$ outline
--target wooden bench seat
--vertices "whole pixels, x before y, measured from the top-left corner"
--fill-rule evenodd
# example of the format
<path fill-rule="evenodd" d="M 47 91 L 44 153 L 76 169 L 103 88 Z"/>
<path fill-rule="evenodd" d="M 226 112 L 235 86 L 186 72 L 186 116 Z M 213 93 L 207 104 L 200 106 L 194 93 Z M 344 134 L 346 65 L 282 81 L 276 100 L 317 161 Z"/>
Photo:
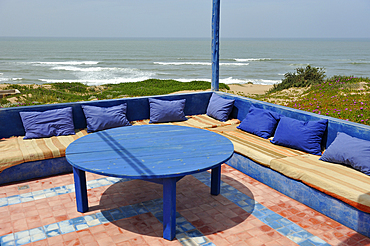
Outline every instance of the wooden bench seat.
<path fill-rule="evenodd" d="M 231 126 L 219 127 L 212 130 L 228 138 L 233 142 L 235 152 L 247 157 L 257 163 L 270 168 L 288 177 L 299 181 L 322 192 L 338 199 L 364 212 L 370 213 L 370 176 L 362 173 L 352 168 L 343 165 L 326 162 L 319 160 L 320 156 L 310 154 L 300 151 L 273 144 L 268 140 L 243 131 L 236 128 L 236 124 Z"/>
<path fill-rule="evenodd" d="M 304 155 L 271 160 L 270 168 L 281 173 L 290 178 L 301 181 L 307 185 L 338 199 L 364 212 L 370 213 L 370 176 L 360 172 L 350 167 L 339 164 L 326 162 L 319 160 L 320 156 L 308 154 Z"/>
<path fill-rule="evenodd" d="M 196 127 L 215 131 L 227 137 L 234 143 L 235 154 L 226 164 L 290 197 L 365 235 L 370 237 L 370 221 L 369 200 L 370 190 L 368 181 L 370 177 L 347 167 L 319 161 L 317 156 L 312 156 L 300 151 L 274 145 L 267 140 L 236 129 L 236 125 L 246 117 L 251 106 L 270 110 L 284 116 L 303 121 L 315 121 L 327 118 L 329 122 L 322 140 L 322 147 L 328 148 L 340 131 L 354 137 L 370 141 L 370 127 L 365 125 L 333 118 L 226 93 L 216 92 L 224 98 L 235 100 L 233 109 L 230 116 L 233 120 L 226 122 L 220 122 L 206 116 L 207 107 L 213 92 L 190 93 L 156 96 L 157 99 L 172 100 L 186 99 L 186 104 L 184 112 L 188 117 L 187 121 L 170 123 L 180 125 Z M 72 107 L 74 125 L 76 129 L 83 129 L 87 127 L 82 105 L 87 105 L 107 107 L 127 103 L 127 118 L 133 121 L 133 125 L 149 124 L 149 120 L 142 120 L 150 117 L 149 97 L 137 97 L 89 102 L 77 102 L 61 104 L 38 105 L 30 107 L 16 107 L 0 109 L 0 172 L 0 185 L 15 182 L 71 172 L 72 168 L 64 156 L 63 150 L 67 147 L 59 149 L 53 145 L 64 145 L 53 139 L 31 141 L 37 146 L 21 150 L 20 146 L 26 144 L 22 138 L 13 136 L 24 136 L 25 132 L 19 113 L 29 111 L 42 111 L 67 107 Z M 329 170 L 334 167 L 344 170 Z M 35 154 L 31 153 L 30 149 L 35 149 Z M 40 158 L 50 158 L 50 159 L 36 160 Z M 343 189 L 344 185 L 351 189 Z M 40 149 L 45 150 L 41 155 Z M 38 144 L 45 147 L 40 148 Z"/>
<path fill-rule="evenodd" d="M 188 120 L 184 121 L 175 122 L 163 123 L 156 123 L 159 124 L 167 124 L 183 126 L 196 127 L 196 128 L 207 129 L 220 127 L 239 124 L 241 120 L 235 119 L 229 119 L 228 121 L 224 122 L 219 121 L 206 115 L 207 114 L 201 114 L 203 115 L 198 115 L 186 116 Z M 149 119 L 144 119 L 146 120 L 140 120 L 132 122 L 130 122 L 134 125 L 144 125 L 149 124 Z"/>
<path fill-rule="evenodd" d="M 24 136 L 13 137 L 0 140 L 0 152 L 2 156 L 0 159 L 0 173 L 7 168 L 23 163 L 34 161 L 45 160 L 55 158 L 64 157 L 66 149 L 70 143 L 79 138 L 88 134 L 85 128 L 80 130 L 75 130 L 77 135 L 59 136 L 55 136 L 47 138 L 33 139 L 23 139 Z M 188 120 L 180 122 L 164 123 L 169 124 L 193 127 L 202 128 L 204 129 L 213 128 L 220 126 L 225 126 L 239 123 L 240 121 L 236 119 L 232 119 L 225 122 L 218 121 L 206 115 L 196 115 L 192 116 L 187 116 Z M 145 120 L 133 121 L 131 125 L 140 125 L 149 124 L 149 119 Z"/>
<path fill-rule="evenodd" d="M 54 136 L 49 138 L 31 139 L 23 139 L 24 136 L 13 137 L 5 139 L 0 140 L 0 152 L 2 156 L 0 159 L 0 173 L 7 168 L 23 163 L 27 162 L 43 160 L 61 157 L 65 157 L 65 151 L 68 145 L 75 140 L 79 138 L 88 134 L 86 130 L 82 130 L 75 130 L 76 134 L 77 135 L 59 136 L 58 137 Z"/>
<path fill-rule="evenodd" d="M 220 134 L 228 138 L 233 142 L 234 146 L 234 151 L 245 156 L 254 161 L 262 165 L 269 167 L 272 160 L 280 158 L 302 155 L 306 154 L 305 152 L 277 145 L 271 144 L 269 139 L 265 139 L 257 136 L 238 129 L 235 127 L 238 125 L 229 125 L 231 126 L 219 127 L 211 130 Z"/>

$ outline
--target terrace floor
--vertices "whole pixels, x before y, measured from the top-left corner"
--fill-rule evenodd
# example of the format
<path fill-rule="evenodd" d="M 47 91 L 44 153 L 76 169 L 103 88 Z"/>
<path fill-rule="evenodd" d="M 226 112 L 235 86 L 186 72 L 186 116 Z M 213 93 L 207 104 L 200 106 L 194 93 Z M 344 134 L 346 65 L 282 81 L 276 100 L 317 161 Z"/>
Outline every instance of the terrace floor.
<path fill-rule="evenodd" d="M 209 188 L 210 174 L 205 172 L 183 178 L 177 184 L 177 230 L 176 239 L 169 241 L 162 239 L 162 226 L 161 222 L 162 210 L 162 185 L 138 180 L 119 179 L 87 173 L 90 212 L 83 214 L 76 211 L 74 188 L 72 174 L 63 175 L 3 186 L 0 186 L 0 245 L 140 245 L 249 245 L 253 246 L 264 245 L 303 245 L 370 245 L 370 239 L 346 227 L 226 165 L 222 165 L 222 193 L 218 196 L 211 196 Z"/>

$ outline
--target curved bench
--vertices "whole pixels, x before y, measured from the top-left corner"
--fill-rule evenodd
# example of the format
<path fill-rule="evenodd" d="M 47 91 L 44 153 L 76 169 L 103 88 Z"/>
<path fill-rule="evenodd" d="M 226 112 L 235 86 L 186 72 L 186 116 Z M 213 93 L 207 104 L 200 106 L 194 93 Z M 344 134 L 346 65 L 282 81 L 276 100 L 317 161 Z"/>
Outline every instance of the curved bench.
<path fill-rule="evenodd" d="M 234 107 L 231 116 L 232 120 L 225 123 L 217 121 L 204 115 L 212 92 L 193 93 L 159 96 L 155 97 L 173 100 L 186 99 L 185 113 L 189 121 L 170 123 L 202 128 L 217 132 L 227 137 L 234 143 L 235 151 L 234 156 L 226 163 L 232 167 L 300 202 L 347 226 L 366 236 L 370 237 L 370 177 L 348 167 L 319 161 L 318 157 L 299 151 L 271 144 L 268 140 L 253 135 L 236 129 L 236 124 L 245 118 L 251 105 L 273 111 L 285 116 L 304 121 L 328 119 L 329 123 L 322 142 L 323 147 L 327 148 L 334 140 L 338 132 L 343 132 L 355 137 L 370 141 L 370 126 L 345 121 L 298 110 L 225 93 L 216 93 L 225 98 L 235 100 Z M 127 118 L 135 124 L 149 124 L 149 112 L 148 97 L 88 102 L 83 102 L 0 109 L 0 138 L 7 138 L 0 141 L 0 153 L 9 153 L 9 158 L 13 160 L 10 166 L 4 160 L 3 154 L 0 158 L 3 171 L 0 175 L 0 184 L 34 178 L 38 178 L 72 171 L 70 166 L 63 156 L 63 147 L 58 149 L 54 145 L 63 146 L 58 137 L 45 140 L 38 140 L 31 143 L 20 142 L 20 137 L 10 137 L 24 135 L 24 130 L 19 115 L 20 111 L 41 111 L 69 106 L 73 107 L 73 116 L 75 128 L 80 129 L 86 128 L 86 121 L 80 105 L 86 104 L 104 106 L 110 106 L 126 103 L 128 108 Z M 6 140 L 11 144 L 1 147 Z M 30 149 L 35 149 L 37 154 L 31 154 Z M 48 150 L 40 154 L 38 149 Z M 81 130 L 77 136 L 86 134 Z M 39 143 L 45 147 L 40 148 Z M 30 161 L 21 164 L 25 160 Z"/>

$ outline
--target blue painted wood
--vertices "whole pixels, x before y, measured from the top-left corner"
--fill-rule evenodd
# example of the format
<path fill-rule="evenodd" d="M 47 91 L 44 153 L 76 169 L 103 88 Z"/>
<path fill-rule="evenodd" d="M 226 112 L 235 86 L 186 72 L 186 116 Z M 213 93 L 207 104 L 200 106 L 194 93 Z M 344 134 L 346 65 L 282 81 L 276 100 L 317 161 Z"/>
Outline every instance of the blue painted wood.
<path fill-rule="evenodd" d="M 128 120 L 132 121 L 136 120 L 149 119 L 149 106 L 148 97 L 138 97 L 134 98 L 130 98 L 106 100 L 86 102 L 77 102 L 57 104 L 51 104 L 31 106 L 6 108 L 0 108 L 0 138 L 7 138 L 13 136 L 24 136 L 25 134 L 22 122 L 18 112 L 35 111 L 44 111 L 54 109 L 69 107 L 73 107 L 73 120 L 75 129 L 86 128 L 86 121 L 82 110 L 81 105 L 89 105 L 106 107 L 118 105 L 123 103 L 127 103 L 127 116 Z M 186 115 L 191 115 L 204 114 L 206 111 L 210 97 L 213 92 L 200 92 L 196 93 L 175 94 L 155 96 L 154 98 L 166 100 L 173 100 L 186 99 L 186 102 L 184 111 Z"/>
<path fill-rule="evenodd" d="M 73 167 L 73 171 L 75 184 L 75 191 L 76 197 L 77 211 L 83 213 L 88 211 L 88 200 L 87 193 L 86 178 L 85 171 L 80 170 L 77 168 Z"/>
<path fill-rule="evenodd" d="M 347 121 L 300 110 L 287 107 L 243 97 L 221 92 L 217 92 L 217 94 L 225 98 L 235 100 L 234 105 L 233 111 L 231 113 L 231 118 L 236 118 L 242 121 L 248 113 L 251 105 L 256 106 L 254 107 L 270 110 L 278 113 L 284 116 L 304 121 L 316 121 L 322 119 L 328 119 L 329 123 L 326 131 L 323 137 L 322 145 L 325 149 L 333 142 L 336 137 L 338 132 L 342 132 L 346 133 L 351 136 L 370 141 L 370 126 L 362 124 Z"/>
<path fill-rule="evenodd" d="M 44 160 L 23 163 L 4 170 L 0 174 L 0 185 L 15 182 L 38 178 L 42 178 L 54 175 L 58 175 L 72 172 L 72 167 L 67 161 L 65 157 L 59 157 L 61 158 L 56 158 Z"/>
<path fill-rule="evenodd" d="M 211 90 L 214 91 L 218 91 L 219 89 L 219 38 L 220 16 L 220 0 L 213 0 L 212 19 L 212 75 Z"/>
<path fill-rule="evenodd" d="M 80 105 L 111 106 L 123 103 L 128 103 L 128 109 L 127 116 L 129 120 L 140 120 L 149 118 L 149 108 L 148 97 L 140 97 L 138 98 L 129 98 L 114 100 L 110 100 L 56 104 L 9 108 L 0 108 L 0 139 L 15 136 L 20 136 L 24 135 L 24 131 L 19 112 L 26 111 L 42 111 L 70 106 L 73 107 L 73 113 L 74 125 L 76 129 L 86 128 L 86 124 L 85 117 Z M 338 131 L 344 132 L 352 136 L 367 140 L 370 140 L 370 127 L 365 125 L 337 119 L 299 110 L 277 105 L 248 98 L 220 92 L 216 93 L 224 98 L 235 99 L 235 102 L 231 117 L 243 120 L 247 114 L 251 105 L 256 107 L 263 108 L 277 112 L 285 116 L 301 120 L 310 120 L 329 119 L 328 129 L 323 140 L 323 146 L 328 147 L 335 138 Z M 186 99 L 185 111 L 185 115 L 203 114 L 206 112 L 211 92 L 203 92 L 199 93 L 194 93 L 174 95 L 170 95 L 154 96 L 164 100 L 169 100 Z"/>
<path fill-rule="evenodd" d="M 221 166 L 216 166 L 218 167 L 213 168 L 211 172 L 211 194 L 214 195 L 218 195 L 220 194 L 221 178 Z"/>
<path fill-rule="evenodd" d="M 220 188 L 220 165 L 228 160 L 233 155 L 234 147 L 230 140 L 216 133 L 205 130 L 190 127 L 167 125 L 144 125 L 142 126 L 132 126 L 116 128 L 94 133 L 78 139 L 69 145 L 66 151 L 66 158 L 73 167 L 75 183 L 77 208 L 79 212 L 86 212 L 88 208 L 87 203 L 87 197 L 85 171 L 110 176 L 140 179 L 163 184 L 163 206 L 164 220 L 163 235 L 165 239 L 171 240 L 175 237 L 176 199 L 176 182 L 186 175 L 212 169 L 212 181 L 211 194 L 218 195 Z"/>
<path fill-rule="evenodd" d="M 165 180 L 164 178 L 161 178 L 157 179 L 148 179 L 144 180 L 146 181 L 158 184 L 162 184 L 163 186 L 163 180 Z M 182 177 L 176 177 L 176 182 L 177 182 L 183 178 L 185 176 L 180 176 Z"/>
<path fill-rule="evenodd" d="M 284 194 L 304 204 L 350 228 L 370 238 L 370 214 L 359 210 L 341 201 L 322 192 L 310 187 L 303 183 L 289 178 L 280 173 L 259 164 L 240 154 L 234 153 L 233 157 L 227 162 L 228 165 L 263 183 Z"/>
<path fill-rule="evenodd" d="M 129 120 L 139 120 L 149 118 L 149 108 L 148 97 L 140 97 L 115 100 L 111 100 L 43 105 L 27 107 L 7 108 L 0 108 L 0 139 L 7 137 L 24 135 L 23 125 L 19 116 L 19 112 L 24 111 L 42 111 L 69 106 L 73 107 L 74 124 L 76 129 L 86 127 L 86 122 L 80 105 L 112 106 L 120 104 L 124 102 L 128 104 L 128 111 L 127 116 Z M 337 135 L 337 132 L 344 132 L 352 136 L 370 141 L 370 126 L 354 123 L 290 108 L 221 92 L 215 92 L 223 98 L 235 99 L 235 102 L 231 117 L 243 120 L 247 114 L 251 105 L 256 107 L 263 108 L 277 112 L 282 115 L 300 120 L 310 120 L 329 119 L 328 127 L 323 140 L 323 146 L 328 147 Z M 65 158 L 56 158 L 47 160 L 25 163 L 13 167 L 5 170 L 0 174 L 0 184 L 35 178 L 72 171 L 70 165 L 66 163 Z M 357 210 L 352 207 L 341 202 L 337 203 L 337 200 L 322 193 L 316 193 L 310 199 L 313 201 L 320 200 L 319 204 L 328 204 L 319 211 L 344 224 L 348 220 L 348 226 L 365 235 L 370 236 L 368 228 L 370 227 L 370 215 Z M 154 97 L 166 100 L 186 99 L 185 115 L 204 114 L 206 111 L 210 97 L 213 92 L 202 92 L 185 94 L 156 96 Z M 302 192 L 298 189 L 292 189 L 291 180 L 287 179 L 281 179 L 274 184 L 281 187 L 275 189 L 289 190 L 295 194 L 295 199 L 299 200 L 303 197 L 308 197 L 306 193 Z M 258 169 L 255 172 L 253 168 L 249 171 L 264 178 L 270 175 L 270 169 Z M 338 213 L 334 213 L 330 208 L 331 204 L 336 204 L 332 206 L 339 206 Z M 260 182 L 269 182 L 263 179 Z M 308 206 L 316 206 L 314 203 Z M 155 161 L 154 157 L 151 161 Z"/>
<path fill-rule="evenodd" d="M 127 177 L 137 179 L 153 179 L 174 177 L 178 177 L 210 169 L 224 162 L 230 158 L 233 152 L 233 145 L 228 139 L 216 133 L 205 130 L 195 128 L 167 125 L 144 125 L 142 126 L 131 126 L 112 129 L 91 134 L 78 139 L 69 145 L 66 151 L 66 158 L 72 165 L 82 170 L 104 175 L 119 177 Z"/>
<path fill-rule="evenodd" d="M 175 178 L 165 178 L 167 179 L 163 179 L 163 238 L 168 239 L 166 240 L 171 240 L 175 237 L 176 231 L 176 185 L 177 179 Z"/>

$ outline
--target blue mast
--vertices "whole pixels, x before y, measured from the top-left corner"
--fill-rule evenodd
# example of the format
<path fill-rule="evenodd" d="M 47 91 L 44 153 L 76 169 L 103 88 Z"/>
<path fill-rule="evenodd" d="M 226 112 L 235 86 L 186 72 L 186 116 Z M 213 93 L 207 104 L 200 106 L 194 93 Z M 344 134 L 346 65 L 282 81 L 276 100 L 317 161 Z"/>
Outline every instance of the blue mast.
<path fill-rule="evenodd" d="M 212 75 L 211 90 L 214 91 L 218 91 L 219 89 L 219 34 L 220 12 L 220 0 L 213 0 L 212 21 Z"/>

